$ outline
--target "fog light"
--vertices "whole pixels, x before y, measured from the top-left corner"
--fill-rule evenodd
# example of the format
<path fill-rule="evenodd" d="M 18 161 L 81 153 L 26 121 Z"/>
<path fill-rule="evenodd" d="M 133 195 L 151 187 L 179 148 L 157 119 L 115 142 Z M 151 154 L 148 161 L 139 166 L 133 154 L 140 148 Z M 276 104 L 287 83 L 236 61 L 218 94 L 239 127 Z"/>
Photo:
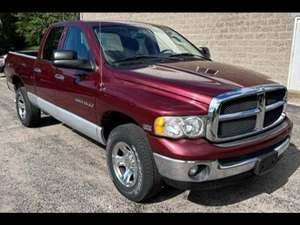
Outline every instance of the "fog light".
<path fill-rule="evenodd" d="M 204 170 L 208 169 L 208 166 L 206 165 L 196 165 L 192 166 L 188 172 L 188 174 L 190 177 L 194 177 L 199 174 L 199 173 L 203 171 L 205 172 Z"/>

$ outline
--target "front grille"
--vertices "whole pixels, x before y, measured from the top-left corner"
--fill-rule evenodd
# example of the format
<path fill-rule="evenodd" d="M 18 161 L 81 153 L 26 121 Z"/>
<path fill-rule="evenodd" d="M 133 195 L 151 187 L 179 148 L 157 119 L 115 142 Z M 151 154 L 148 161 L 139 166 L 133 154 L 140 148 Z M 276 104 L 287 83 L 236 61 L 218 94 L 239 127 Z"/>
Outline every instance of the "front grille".
<path fill-rule="evenodd" d="M 275 103 L 284 99 L 286 92 L 284 89 L 280 89 L 282 90 L 277 90 L 269 92 L 266 93 L 266 105 L 270 105 Z"/>
<path fill-rule="evenodd" d="M 246 111 L 248 110 L 255 109 L 257 106 L 257 96 L 249 96 L 251 97 L 246 97 L 238 99 L 228 101 L 223 104 L 221 110 L 221 114 L 227 114 L 234 113 L 242 111 Z"/>
<path fill-rule="evenodd" d="M 256 121 L 256 116 L 252 116 L 252 117 L 245 118 L 237 120 L 227 121 L 221 122 L 219 123 L 218 136 L 222 138 L 234 136 L 247 133 L 252 131 L 255 129 Z"/>
<path fill-rule="evenodd" d="M 207 135 L 208 139 L 218 142 L 231 140 L 248 136 L 262 131 L 279 123 L 284 117 L 284 109 L 286 105 L 286 87 L 279 85 L 266 85 L 257 87 L 241 89 L 223 94 L 214 98 L 210 105 Z"/>
<path fill-rule="evenodd" d="M 283 106 L 279 106 L 281 107 L 276 108 L 265 113 L 264 123 L 264 127 L 270 126 L 272 124 L 278 120 L 278 119 L 281 115 L 283 111 Z"/>

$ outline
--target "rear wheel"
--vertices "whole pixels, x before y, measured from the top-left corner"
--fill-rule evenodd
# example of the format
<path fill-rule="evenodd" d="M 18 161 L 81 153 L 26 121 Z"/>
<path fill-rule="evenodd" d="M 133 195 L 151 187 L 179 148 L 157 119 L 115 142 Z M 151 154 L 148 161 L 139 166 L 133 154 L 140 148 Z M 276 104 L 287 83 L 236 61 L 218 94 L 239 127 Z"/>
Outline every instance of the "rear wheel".
<path fill-rule="evenodd" d="M 153 154 L 144 131 L 138 126 L 134 124 L 127 124 L 119 126 L 114 129 L 109 136 L 107 146 L 107 163 L 110 174 L 115 185 L 119 192 L 132 201 L 139 202 L 143 201 L 155 195 L 161 189 L 161 178 L 158 172 L 154 161 Z"/>
<path fill-rule="evenodd" d="M 40 109 L 35 106 L 29 101 L 25 87 L 19 87 L 16 91 L 16 108 L 18 117 L 22 124 L 27 127 L 34 127 L 38 125 L 40 121 L 40 116 L 41 114 Z"/>

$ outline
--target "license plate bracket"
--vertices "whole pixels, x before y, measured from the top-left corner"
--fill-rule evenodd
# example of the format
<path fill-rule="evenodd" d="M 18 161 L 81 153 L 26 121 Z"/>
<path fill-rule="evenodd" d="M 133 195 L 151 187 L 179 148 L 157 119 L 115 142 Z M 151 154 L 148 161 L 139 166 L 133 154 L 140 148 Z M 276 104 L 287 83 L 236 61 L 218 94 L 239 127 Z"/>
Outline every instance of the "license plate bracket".
<path fill-rule="evenodd" d="M 275 151 L 272 152 L 260 158 L 254 170 L 254 173 L 257 175 L 262 175 L 270 171 L 276 164 L 279 158 L 278 155 L 279 154 Z"/>

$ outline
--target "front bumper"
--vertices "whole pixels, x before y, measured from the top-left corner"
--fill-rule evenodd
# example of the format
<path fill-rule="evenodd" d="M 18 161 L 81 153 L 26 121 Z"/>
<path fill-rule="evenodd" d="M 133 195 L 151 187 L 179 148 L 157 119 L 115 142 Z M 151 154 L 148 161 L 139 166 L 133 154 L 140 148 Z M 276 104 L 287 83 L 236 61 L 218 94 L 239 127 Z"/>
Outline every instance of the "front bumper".
<path fill-rule="evenodd" d="M 189 160 L 180 160 L 171 158 L 161 155 L 157 153 L 154 153 L 154 157 L 159 173 L 165 178 L 177 181 L 186 182 L 200 182 L 216 180 L 234 176 L 240 174 L 253 170 L 255 170 L 259 162 L 267 155 L 273 152 L 277 153 L 278 158 L 285 152 L 288 147 L 290 142 L 290 138 L 288 136 L 285 140 L 274 146 L 270 148 L 273 148 L 267 153 L 263 153 L 246 159 L 236 160 L 232 162 L 226 162 L 219 160 L 199 160 L 195 161 Z M 196 176 L 189 176 L 189 172 L 191 168 L 198 165 L 205 166 L 205 169 L 197 174 Z"/>
<path fill-rule="evenodd" d="M 287 117 L 282 123 L 275 127 L 271 129 L 260 134 L 238 140 L 222 143 L 214 143 L 210 142 L 204 138 L 190 139 L 180 139 L 176 140 L 158 137 L 148 134 L 148 139 L 150 143 L 151 147 L 155 153 L 174 159 L 189 161 L 206 160 L 214 161 L 214 160 L 246 155 L 254 152 L 258 152 L 264 149 L 277 144 L 285 139 L 291 135 L 293 125 L 291 121 Z"/>

